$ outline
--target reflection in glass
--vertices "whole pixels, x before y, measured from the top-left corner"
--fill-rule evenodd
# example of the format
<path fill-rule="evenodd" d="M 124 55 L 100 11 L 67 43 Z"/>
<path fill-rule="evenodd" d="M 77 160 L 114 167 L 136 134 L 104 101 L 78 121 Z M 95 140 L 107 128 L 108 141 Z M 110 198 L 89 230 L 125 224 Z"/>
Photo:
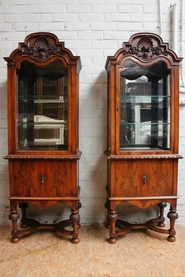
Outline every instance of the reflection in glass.
<path fill-rule="evenodd" d="M 120 69 L 120 145 L 121 149 L 125 148 L 134 147 L 138 149 L 156 148 L 157 149 L 169 149 L 170 145 L 170 101 L 169 78 L 169 71 L 166 66 L 165 62 L 161 61 L 145 67 L 139 65 L 131 60 L 127 60 L 124 64 L 123 68 Z"/>
<path fill-rule="evenodd" d="M 18 132 L 17 150 L 27 149 L 56 150 L 60 149 L 67 150 L 68 138 L 68 85 L 67 70 L 60 61 L 56 61 L 49 65 L 44 67 L 34 65 L 34 64 L 24 61 L 17 72 L 17 84 L 16 91 L 17 99 L 16 97 L 17 105 L 17 134 Z"/>

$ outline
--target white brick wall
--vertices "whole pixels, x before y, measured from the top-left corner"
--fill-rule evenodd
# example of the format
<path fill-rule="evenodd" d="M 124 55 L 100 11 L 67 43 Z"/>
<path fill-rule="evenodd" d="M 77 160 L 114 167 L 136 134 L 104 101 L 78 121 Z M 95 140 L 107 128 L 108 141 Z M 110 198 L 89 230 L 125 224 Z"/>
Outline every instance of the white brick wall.
<path fill-rule="evenodd" d="M 80 210 L 81 224 L 104 223 L 106 216 L 106 211 L 104 207 L 106 196 L 105 188 L 106 184 L 106 160 L 103 153 L 106 148 L 106 74 L 104 67 L 107 55 L 113 55 L 122 46 L 122 42 L 127 41 L 133 33 L 144 31 L 155 32 L 163 37 L 164 42 L 171 42 L 171 5 L 177 3 L 177 53 L 180 57 L 185 55 L 185 36 L 180 32 L 185 30 L 185 19 L 183 22 L 185 7 L 180 6 L 185 2 L 181 0 L 161 1 L 155 0 L 46 0 L 0 0 L 0 7 L 0 129 L 0 224 L 9 224 L 8 216 L 9 212 L 8 170 L 7 161 L 2 158 L 7 154 L 6 93 L 6 63 L 2 58 L 8 56 L 29 33 L 41 31 L 52 32 L 57 35 L 60 41 L 65 41 L 65 46 L 71 50 L 73 54 L 81 56 L 82 68 L 80 75 L 80 148 L 83 152 L 80 162 L 80 179 L 82 208 Z M 179 217 L 178 222 L 185 224 L 185 159 L 179 162 L 179 194 L 178 209 Z M 29 209 L 32 215 L 44 222 L 54 219 L 55 211 L 57 218 L 68 215 L 67 209 L 54 207 L 45 211 L 39 211 L 35 208 Z M 128 207 L 125 213 L 135 221 L 145 221 L 155 210 L 138 211 L 135 207 Z M 185 106 L 180 106 L 180 153 L 185 157 Z M 185 62 L 182 61 L 182 72 L 185 72 Z M 185 98 L 185 94 L 181 93 L 181 98 Z M 181 76 L 181 80 L 185 80 L 185 76 Z"/>

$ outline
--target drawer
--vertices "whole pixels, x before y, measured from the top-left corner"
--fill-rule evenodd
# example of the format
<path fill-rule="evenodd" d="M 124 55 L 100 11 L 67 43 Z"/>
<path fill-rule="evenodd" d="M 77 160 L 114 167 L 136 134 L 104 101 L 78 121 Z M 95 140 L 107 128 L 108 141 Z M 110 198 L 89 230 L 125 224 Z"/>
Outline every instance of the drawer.
<path fill-rule="evenodd" d="M 110 192 L 112 197 L 126 197 L 149 196 L 161 196 L 174 195 L 176 191 L 174 179 L 177 176 L 174 176 L 174 160 L 138 160 L 134 161 L 132 160 L 126 161 L 112 161 L 110 168 L 111 175 L 110 178 L 111 181 L 109 185 L 110 187 Z"/>
<path fill-rule="evenodd" d="M 29 161 L 21 160 L 10 161 L 11 174 L 10 177 L 10 190 L 11 196 L 44 197 L 56 197 L 77 196 L 77 161 L 71 160 L 36 160 L 27 160 Z"/>

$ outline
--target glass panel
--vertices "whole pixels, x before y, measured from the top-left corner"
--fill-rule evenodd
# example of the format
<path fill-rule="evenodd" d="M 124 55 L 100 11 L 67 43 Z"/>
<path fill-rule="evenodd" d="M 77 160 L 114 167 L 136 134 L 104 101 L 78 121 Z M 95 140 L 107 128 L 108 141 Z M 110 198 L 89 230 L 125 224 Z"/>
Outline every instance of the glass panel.
<path fill-rule="evenodd" d="M 67 70 L 59 60 L 45 67 L 40 67 L 26 61 L 22 63 L 20 68 L 17 72 L 17 90 L 16 94 L 17 108 L 17 149 L 22 150 L 30 149 L 47 150 L 59 150 L 57 149 L 67 150 L 68 144 L 68 83 Z"/>
<path fill-rule="evenodd" d="M 135 147 L 137 149 L 148 149 L 152 148 L 161 149 L 169 149 L 170 145 L 170 88 L 169 84 L 170 80 L 169 70 L 167 70 L 165 62 L 161 61 L 147 67 L 141 66 L 131 60 L 127 60 L 124 65 L 124 67 L 120 69 L 120 146 L 122 150 Z"/>

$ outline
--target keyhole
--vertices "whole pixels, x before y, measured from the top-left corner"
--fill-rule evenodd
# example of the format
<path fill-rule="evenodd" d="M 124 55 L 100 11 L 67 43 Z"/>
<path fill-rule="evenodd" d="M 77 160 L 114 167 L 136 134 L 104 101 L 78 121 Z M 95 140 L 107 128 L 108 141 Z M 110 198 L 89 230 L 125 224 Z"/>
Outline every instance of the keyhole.
<path fill-rule="evenodd" d="M 41 182 L 42 185 L 45 181 L 46 179 L 46 178 L 43 174 L 40 178 Z"/>
<path fill-rule="evenodd" d="M 145 174 L 142 178 L 143 179 L 143 183 L 146 184 L 148 178 Z"/>

